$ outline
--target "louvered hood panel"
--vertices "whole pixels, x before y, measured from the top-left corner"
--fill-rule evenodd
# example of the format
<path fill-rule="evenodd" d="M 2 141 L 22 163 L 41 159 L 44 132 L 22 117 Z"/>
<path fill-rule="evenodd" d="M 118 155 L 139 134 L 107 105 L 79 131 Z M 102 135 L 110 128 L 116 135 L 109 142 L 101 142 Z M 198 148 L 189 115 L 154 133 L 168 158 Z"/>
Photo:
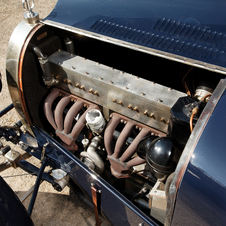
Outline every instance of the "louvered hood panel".
<path fill-rule="evenodd" d="M 59 24 L 63 24 L 89 32 L 98 34 L 134 44 L 157 50 L 213 65 L 225 67 L 226 63 L 226 13 L 225 15 L 226 3 L 223 1 L 207 0 L 198 0 L 200 1 L 188 0 L 182 1 L 174 0 L 170 1 L 166 0 L 157 1 L 153 0 L 117 0 L 113 1 L 107 0 L 98 0 L 100 1 L 88 0 L 84 1 L 80 0 L 59 0 L 53 12 L 46 18 L 45 23 L 51 22 Z"/>

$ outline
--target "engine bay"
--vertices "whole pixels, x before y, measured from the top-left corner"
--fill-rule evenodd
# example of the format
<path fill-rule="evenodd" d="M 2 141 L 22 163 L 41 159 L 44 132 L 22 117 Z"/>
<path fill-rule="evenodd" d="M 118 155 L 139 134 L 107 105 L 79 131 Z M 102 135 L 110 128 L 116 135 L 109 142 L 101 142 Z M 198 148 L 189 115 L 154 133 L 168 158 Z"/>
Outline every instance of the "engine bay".
<path fill-rule="evenodd" d="M 26 50 L 23 66 L 22 79 L 23 91 L 28 114 L 32 123 L 45 130 L 86 165 L 98 174 L 144 212 L 163 224 L 165 218 L 169 188 L 174 172 L 184 148 L 194 127 L 213 92 L 223 75 L 207 70 L 162 58 L 113 44 L 107 43 L 57 28 L 43 26 L 32 37 Z"/>

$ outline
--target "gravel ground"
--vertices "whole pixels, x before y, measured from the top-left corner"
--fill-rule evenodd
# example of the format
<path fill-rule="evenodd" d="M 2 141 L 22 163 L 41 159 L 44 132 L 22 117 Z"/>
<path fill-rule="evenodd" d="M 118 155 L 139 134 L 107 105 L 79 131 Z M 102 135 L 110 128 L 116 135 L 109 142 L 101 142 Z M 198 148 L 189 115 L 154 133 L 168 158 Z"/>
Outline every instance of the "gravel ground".
<path fill-rule="evenodd" d="M 65 188 L 61 193 L 56 192 L 49 183 L 43 182 L 40 187 L 39 193 L 32 213 L 32 217 L 33 221 L 36 226 L 47 225 L 85 225 L 83 226 L 95 225 L 94 216 L 91 210 L 85 208 L 75 196 L 73 202 L 69 193 L 69 188 Z M 0 94 L 0 110 L 11 104 L 11 100 L 6 82 L 5 71 L 5 64 L 7 44 L 12 33 L 17 24 L 23 19 L 24 10 L 21 3 L 21 0 L 0 0 L 0 31 L 1 35 L 0 44 L 0 70 L 2 75 L 3 87 L 2 91 Z M 34 185 L 36 177 L 27 174 L 19 168 L 17 169 L 10 168 L 0 174 L 6 181 L 20 198 Z M 36 0 L 35 3 L 34 11 L 39 12 L 40 18 L 45 18 L 51 11 L 54 7 L 57 1 L 55 0 Z M 0 119 L 0 125 L 11 125 L 18 121 L 18 117 L 14 109 Z M 36 159 L 31 158 L 31 162 L 36 165 L 39 165 Z M 27 208 L 29 204 L 29 197 L 23 204 Z M 0 163 L 4 161 L 4 157 L 0 157 Z M 14 146 L 17 151 L 18 147 Z"/>

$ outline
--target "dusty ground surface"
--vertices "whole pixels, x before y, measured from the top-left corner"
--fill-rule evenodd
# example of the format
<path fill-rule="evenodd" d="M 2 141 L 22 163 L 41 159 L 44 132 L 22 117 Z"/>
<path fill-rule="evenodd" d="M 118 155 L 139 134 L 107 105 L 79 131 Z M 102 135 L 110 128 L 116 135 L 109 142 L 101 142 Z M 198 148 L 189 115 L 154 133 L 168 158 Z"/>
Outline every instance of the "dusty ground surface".
<path fill-rule="evenodd" d="M 32 214 L 32 218 L 36 226 L 47 225 L 82 225 L 87 226 L 95 225 L 94 215 L 90 210 L 85 208 L 76 197 L 73 202 L 69 195 L 69 189 L 65 188 L 61 193 L 56 192 L 51 186 L 44 181 L 41 185 L 37 199 Z M 2 91 L 0 94 L 0 110 L 1 110 L 10 104 L 11 100 L 6 82 L 5 71 L 5 64 L 7 45 L 10 37 L 15 27 L 23 18 L 24 10 L 21 3 L 21 0 L 0 0 L 0 70 L 2 75 L 3 87 Z M 19 169 L 10 168 L 0 174 L 12 188 L 18 196 L 20 198 L 35 184 L 35 177 L 25 174 L 25 172 Z M 40 18 L 45 18 L 51 11 L 54 7 L 57 1 L 55 0 L 36 0 L 35 3 L 34 11 L 39 12 Z M 0 125 L 11 125 L 18 121 L 18 117 L 14 110 L 12 110 L 0 120 Z M 28 198 L 23 204 L 28 207 L 30 198 Z M 31 159 L 31 162 L 35 164 L 39 164 L 35 159 Z M 0 157 L 0 163 L 4 161 L 4 157 Z M 18 146 L 14 148 L 18 150 Z"/>

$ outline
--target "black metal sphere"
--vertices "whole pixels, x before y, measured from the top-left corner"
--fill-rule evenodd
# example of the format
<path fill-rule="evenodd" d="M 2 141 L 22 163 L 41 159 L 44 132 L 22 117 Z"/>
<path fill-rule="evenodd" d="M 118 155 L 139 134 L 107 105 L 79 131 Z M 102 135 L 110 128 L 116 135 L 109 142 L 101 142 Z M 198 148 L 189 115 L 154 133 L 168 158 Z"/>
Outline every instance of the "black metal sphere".
<path fill-rule="evenodd" d="M 158 179 L 161 179 L 165 177 L 174 171 L 175 168 L 180 156 L 180 152 L 173 144 L 173 143 L 170 138 L 166 137 L 162 137 L 154 140 L 150 145 L 146 153 L 146 159 L 150 167 L 153 176 Z"/>

